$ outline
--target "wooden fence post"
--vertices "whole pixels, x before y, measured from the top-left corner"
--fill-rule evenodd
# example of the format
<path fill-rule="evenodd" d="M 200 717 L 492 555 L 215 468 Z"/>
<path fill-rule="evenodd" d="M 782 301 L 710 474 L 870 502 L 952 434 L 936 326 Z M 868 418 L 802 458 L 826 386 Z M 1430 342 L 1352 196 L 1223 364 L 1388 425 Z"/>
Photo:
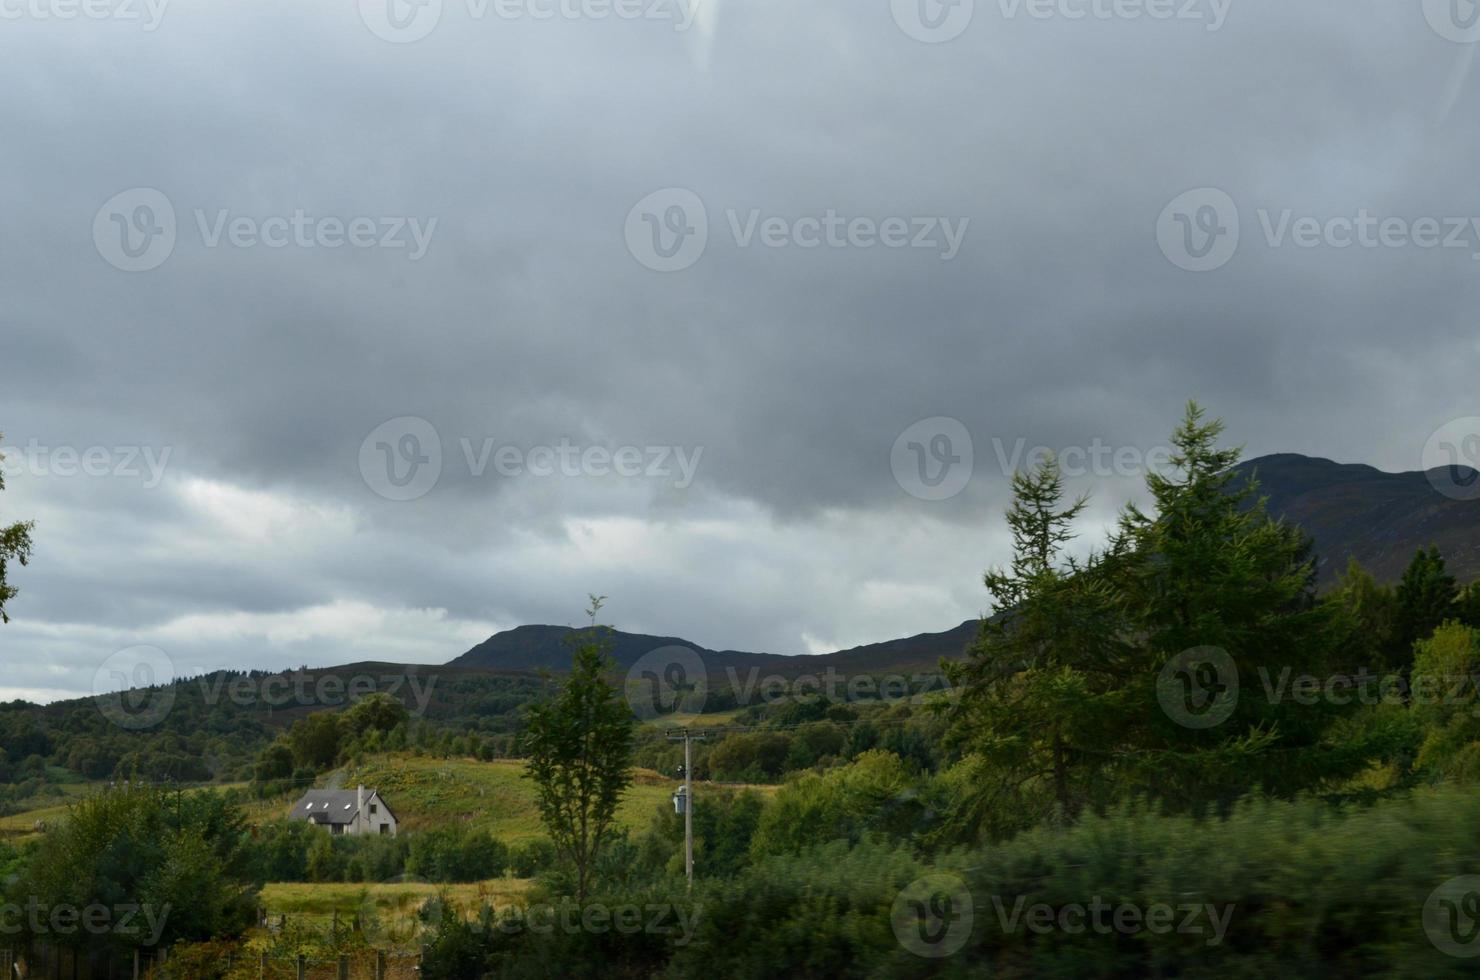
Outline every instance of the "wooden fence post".
<path fill-rule="evenodd" d="M 297 980 L 306 980 L 306 959 L 304 955 L 298 954 L 296 962 L 296 970 Z"/>
<path fill-rule="evenodd" d="M 382 950 L 377 950 L 376 957 L 374 980 L 386 980 L 386 953 Z"/>
<path fill-rule="evenodd" d="M 350 962 L 348 956 L 341 954 L 338 959 L 338 970 L 337 972 L 338 980 L 350 980 Z"/>
<path fill-rule="evenodd" d="M 259 960 L 259 980 L 265 980 L 267 970 L 268 958 L 268 954 L 265 950 L 260 953 Z"/>

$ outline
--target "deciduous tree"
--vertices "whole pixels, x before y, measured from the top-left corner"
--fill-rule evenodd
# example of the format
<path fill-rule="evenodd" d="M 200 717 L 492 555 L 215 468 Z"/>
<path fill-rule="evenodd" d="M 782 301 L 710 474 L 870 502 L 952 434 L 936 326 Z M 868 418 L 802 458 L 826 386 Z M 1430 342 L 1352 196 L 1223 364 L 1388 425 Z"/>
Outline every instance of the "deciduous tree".
<path fill-rule="evenodd" d="M 7 576 L 12 562 L 23 567 L 28 564 L 31 555 L 33 522 L 16 522 L 6 526 L 0 524 L 0 623 L 9 623 L 6 604 L 18 594 L 17 588 L 9 583 Z M 5 489 L 3 467 L 0 467 L 0 491 Z M 5 458 L 0 453 L 0 463 Z"/>

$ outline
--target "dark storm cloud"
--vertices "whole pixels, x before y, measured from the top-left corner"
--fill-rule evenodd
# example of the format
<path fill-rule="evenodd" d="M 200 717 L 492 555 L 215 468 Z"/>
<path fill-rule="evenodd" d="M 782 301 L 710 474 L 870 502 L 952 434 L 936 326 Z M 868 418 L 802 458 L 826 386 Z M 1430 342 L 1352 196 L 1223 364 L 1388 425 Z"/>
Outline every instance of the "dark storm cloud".
<path fill-rule="evenodd" d="M 351 4 L 170 4 L 153 32 L 124 21 L 3 20 L 7 98 L 0 110 L 0 420 L 10 445 L 171 448 L 165 482 L 19 473 L 0 506 L 43 520 L 5 651 L 34 671 L 13 686 L 34 692 L 85 688 L 99 655 L 153 637 L 189 666 L 347 659 L 370 653 L 443 660 L 486 628 L 577 618 L 585 591 L 612 592 L 618 626 L 684 634 L 705 645 L 796 652 L 945 627 L 982 610 L 980 567 L 1003 558 L 998 516 L 1018 447 L 1160 447 L 1187 396 L 1200 397 L 1253 453 L 1294 450 L 1412 470 L 1434 428 L 1471 410 L 1477 272 L 1471 249 L 1272 245 L 1264 225 L 1370 213 L 1412 221 L 1480 215 L 1469 47 L 1440 37 L 1418 4 L 1237 2 L 1186 7 L 1203 19 L 1126 19 L 1087 4 L 978 3 L 963 34 L 939 45 L 911 39 L 883 4 L 725 1 L 685 33 L 660 20 L 474 17 L 465 0 L 445 0 L 436 30 L 407 45 L 378 39 Z M 474 475 L 466 446 L 670 447 L 698 455 L 692 486 L 657 478 Z M 735 240 L 752 215 L 798 233 L 804 218 L 945 219 L 964 232 L 949 260 L 942 248 L 770 247 Z M 160 190 L 177 214 L 174 250 L 152 271 L 120 272 L 94 246 L 93 223 L 104 201 L 136 187 Z M 890 448 L 913 422 L 957 418 L 975 443 L 973 480 L 946 501 L 918 500 L 897 481 Z M 1158 217 L 1174 197 L 1217 187 L 1237 205 L 1241 236 L 1231 260 L 1209 273 L 1180 269 L 1158 246 Z M 708 245 L 689 268 L 655 273 L 629 250 L 625 221 L 639 200 L 672 187 L 694 192 L 708 215 Z M 424 418 L 441 438 L 441 478 L 414 501 L 383 500 L 362 473 L 361 444 L 384 421 Z M 231 246 L 226 224 L 244 218 L 255 236 L 301 213 L 304 221 L 367 219 L 403 247 Z M 1103 521 L 1138 485 L 1135 475 L 1101 475 L 1095 513 Z M 357 639 L 380 610 L 385 647 Z"/>

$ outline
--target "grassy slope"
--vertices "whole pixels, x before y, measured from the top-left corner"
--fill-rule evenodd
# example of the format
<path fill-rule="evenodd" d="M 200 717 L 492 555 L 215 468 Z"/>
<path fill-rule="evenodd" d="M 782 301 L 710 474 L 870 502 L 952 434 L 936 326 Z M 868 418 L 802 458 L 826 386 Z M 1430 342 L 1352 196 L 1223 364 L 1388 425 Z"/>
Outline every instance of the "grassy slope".
<path fill-rule="evenodd" d="M 470 759 L 435 759 L 399 753 L 371 757 L 360 766 L 348 766 L 318 781 L 318 785 L 354 786 L 360 784 L 379 789 L 396 816 L 404 833 L 460 822 L 489 831 L 508 844 L 544 836 L 536 807 L 535 790 L 520 759 L 483 762 Z M 670 795 L 679 783 L 651 770 L 635 769 L 633 782 L 617 812 L 619 826 L 638 831 L 648 826 L 657 808 L 670 806 Z M 66 816 L 66 805 L 52 805 L 0 818 L 0 835 L 14 841 L 32 835 L 36 820 L 54 822 Z M 255 824 L 284 817 L 299 794 L 295 793 L 273 799 L 243 804 L 248 820 Z M 776 786 L 755 786 L 758 792 L 774 794 Z M 101 785 L 77 788 L 78 794 Z"/>
<path fill-rule="evenodd" d="M 348 766 L 319 780 L 318 786 L 352 787 L 361 784 L 379 790 L 396 816 L 404 833 L 460 822 L 489 831 L 508 844 L 545 836 L 536 807 L 535 786 L 525 774 L 523 760 L 438 759 L 398 753 L 372 756 L 359 766 Z M 635 769 L 633 782 L 617 812 L 618 825 L 638 832 L 648 826 L 656 808 L 671 806 L 670 796 L 680 783 L 649 769 Z M 249 804 L 245 808 L 252 823 L 283 817 L 296 799 L 295 795 Z M 769 796 L 778 786 L 760 785 L 751 788 Z"/>
<path fill-rule="evenodd" d="M 397 755 L 375 757 L 359 767 L 350 767 L 334 775 L 344 787 L 360 784 L 378 788 L 399 820 L 402 830 L 409 832 L 460 821 L 488 831 L 508 843 L 544 836 L 536 806 L 535 789 L 520 760 L 475 761 L 470 759 L 446 760 Z M 657 807 L 668 806 L 676 782 L 648 769 L 636 769 L 633 782 L 617 812 L 618 825 L 636 830 L 648 826 Z"/>

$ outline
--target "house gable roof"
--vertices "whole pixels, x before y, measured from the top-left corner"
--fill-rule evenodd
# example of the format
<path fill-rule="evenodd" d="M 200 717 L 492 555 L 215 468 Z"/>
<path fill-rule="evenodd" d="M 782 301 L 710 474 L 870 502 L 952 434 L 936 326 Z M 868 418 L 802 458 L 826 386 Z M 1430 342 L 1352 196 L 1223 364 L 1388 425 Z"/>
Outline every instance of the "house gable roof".
<path fill-rule="evenodd" d="M 344 790 L 308 790 L 290 811 L 289 819 L 308 820 L 321 824 L 350 824 L 357 813 L 357 789 Z M 367 802 L 378 794 L 374 789 L 367 789 L 364 796 Z"/>
<path fill-rule="evenodd" d="M 389 814 L 393 821 L 399 824 L 399 818 L 394 812 L 386 800 L 378 795 L 378 791 L 367 789 L 366 797 L 367 805 L 373 796 L 376 798 L 380 806 L 384 807 L 387 814 Z"/>

